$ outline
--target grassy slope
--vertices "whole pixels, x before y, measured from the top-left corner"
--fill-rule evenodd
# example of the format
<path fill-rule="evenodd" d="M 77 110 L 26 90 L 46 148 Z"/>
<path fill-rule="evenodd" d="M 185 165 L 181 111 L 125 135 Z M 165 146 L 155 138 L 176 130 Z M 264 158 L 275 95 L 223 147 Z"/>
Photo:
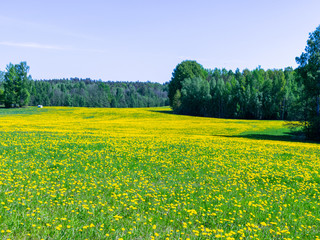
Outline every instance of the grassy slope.
<path fill-rule="evenodd" d="M 164 239 L 213 239 L 217 238 L 230 239 L 287 239 L 291 238 L 314 239 L 320 235 L 319 167 L 320 145 L 290 141 L 281 121 L 258 121 L 215 119 L 172 115 L 168 108 L 138 109 L 38 108 L 0 110 L 0 200 L 0 238 L 25 239 L 149 239 L 153 238 Z"/>

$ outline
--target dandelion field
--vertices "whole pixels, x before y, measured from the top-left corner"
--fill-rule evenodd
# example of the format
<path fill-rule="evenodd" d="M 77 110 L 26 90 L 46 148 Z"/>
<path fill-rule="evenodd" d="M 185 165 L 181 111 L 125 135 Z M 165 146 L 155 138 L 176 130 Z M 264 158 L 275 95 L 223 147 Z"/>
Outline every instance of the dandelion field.
<path fill-rule="evenodd" d="M 4 109 L 0 111 L 0 239 L 317 239 L 320 235 L 320 144 L 296 142 L 285 139 L 254 139 L 252 133 L 265 133 L 271 130 L 281 133 L 286 131 L 281 121 L 232 120 L 172 115 L 168 108 L 128 109 L 64 108 L 53 107 L 40 109 L 31 107 L 23 109 Z"/>

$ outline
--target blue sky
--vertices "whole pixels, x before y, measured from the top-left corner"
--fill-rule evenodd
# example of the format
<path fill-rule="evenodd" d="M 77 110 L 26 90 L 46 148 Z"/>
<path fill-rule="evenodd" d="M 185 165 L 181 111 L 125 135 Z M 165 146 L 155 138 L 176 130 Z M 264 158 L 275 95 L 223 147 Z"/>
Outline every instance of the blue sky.
<path fill-rule="evenodd" d="M 99 0 L 81 1 L 66 0 L 62 1 L 9 0 L 11 1 L 1 1 L 0 24 L 0 70 L 5 70 L 7 63 L 18 63 L 25 60 L 30 67 L 30 73 L 34 79 L 44 79 L 77 77 L 117 81 L 149 81 L 162 83 L 170 80 L 172 72 L 176 65 L 183 60 L 190 59 L 195 60 L 206 68 L 253 69 L 261 65 L 263 69 L 273 68 L 296 67 L 295 59 L 304 49 L 309 35 L 320 23 L 320 0 L 284 0 L 272 1 L 226 0 L 222 1 L 186 0 L 106 1 Z"/>

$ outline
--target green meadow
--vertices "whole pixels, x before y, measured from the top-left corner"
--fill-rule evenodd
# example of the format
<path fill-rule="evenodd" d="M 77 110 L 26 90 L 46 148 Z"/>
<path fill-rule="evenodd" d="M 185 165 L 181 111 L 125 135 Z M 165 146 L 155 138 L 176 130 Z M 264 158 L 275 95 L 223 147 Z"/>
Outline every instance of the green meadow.
<path fill-rule="evenodd" d="M 230 239 L 318 239 L 320 235 L 320 144 L 303 142 L 291 135 L 283 121 L 236 120 L 182 116 L 172 114 L 169 108 L 112 109 L 50 107 L 41 109 L 31 108 L 0 110 L 0 239 L 7 239 Z"/>

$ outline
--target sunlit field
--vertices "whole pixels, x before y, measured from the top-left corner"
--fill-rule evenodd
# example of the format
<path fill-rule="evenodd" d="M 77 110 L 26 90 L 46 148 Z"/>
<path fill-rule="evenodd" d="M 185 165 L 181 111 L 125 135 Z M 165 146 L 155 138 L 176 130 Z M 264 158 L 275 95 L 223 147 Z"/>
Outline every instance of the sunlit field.
<path fill-rule="evenodd" d="M 284 134 L 287 130 L 281 121 L 231 120 L 172 115 L 169 108 L 137 109 L 49 108 L 4 109 L 0 111 L 0 239 L 317 239 L 320 234 L 320 144 L 295 141 Z"/>

